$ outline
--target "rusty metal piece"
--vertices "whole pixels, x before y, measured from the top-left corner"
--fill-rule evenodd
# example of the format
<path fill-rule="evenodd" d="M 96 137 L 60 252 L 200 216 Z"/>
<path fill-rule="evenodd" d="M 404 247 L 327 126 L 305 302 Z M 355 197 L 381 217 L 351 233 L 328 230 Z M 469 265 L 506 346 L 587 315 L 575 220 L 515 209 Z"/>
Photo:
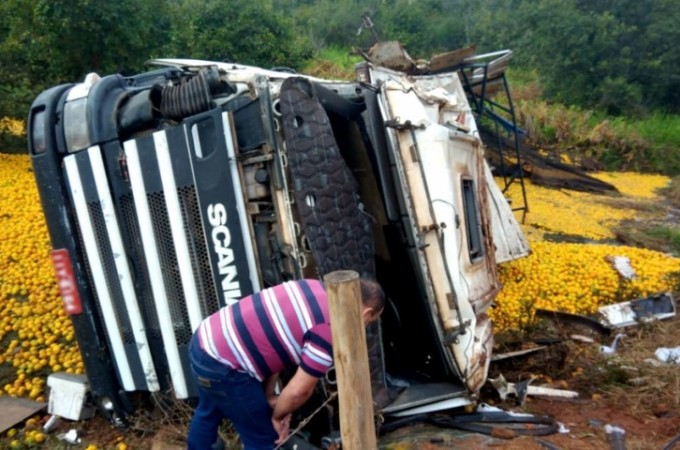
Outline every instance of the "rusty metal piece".
<path fill-rule="evenodd" d="M 410 73 L 415 69 L 416 65 L 415 61 L 411 58 L 401 44 L 397 41 L 387 41 L 383 42 L 378 42 L 370 48 L 367 54 L 370 62 L 376 65 L 403 72 Z"/>

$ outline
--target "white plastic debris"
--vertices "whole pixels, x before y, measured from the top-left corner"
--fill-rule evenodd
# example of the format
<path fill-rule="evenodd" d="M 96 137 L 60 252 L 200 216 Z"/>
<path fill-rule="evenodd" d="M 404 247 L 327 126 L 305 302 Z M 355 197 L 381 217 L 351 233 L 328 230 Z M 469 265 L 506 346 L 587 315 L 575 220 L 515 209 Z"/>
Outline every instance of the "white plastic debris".
<path fill-rule="evenodd" d="M 600 352 L 603 354 L 608 355 L 612 355 L 616 353 L 617 347 L 620 340 L 625 337 L 625 334 L 620 333 L 616 335 L 614 340 L 610 346 L 605 345 L 601 345 L 600 348 Z"/>
<path fill-rule="evenodd" d="M 94 407 L 87 402 L 89 388 L 89 384 L 86 376 L 61 372 L 49 374 L 47 380 L 47 384 L 50 388 L 48 407 L 48 413 L 54 415 L 71 420 L 81 420 L 89 418 L 94 415 Z"/>
<path fill-rule="evenodd" d="M 592 338 L 587 336 L 577 334 L 573 334 L 571 335 L 570 336 L 570 340 L 571 339 L 578 342 L 587 343 L 593 343 L 596 341 Z"/>
<path fill-rule="evenodd" d="M 483 403 L 478 404 L 476 411 L 480 413 L 489 412 L 505 412 L 508 416 L 517 417 L 532 417 L 533 415 L 529 413 L 523 413 L 519 412 L 507 411 L 495 406 L 487 404 L 482 402 Z"/>
<path fill-rule="evenodd" d="M 477 408 L 477 412 L 499 412 L 503 411 L 501 408 L 482 402 L 478 404 Z"/>
<path fill-rule="evenodd" d="M 680 364 L 680 347 L 670 348 L 660 347 L 655 352 L 656 357 L 661 361 L 667 363 L 671 363 Z"/>
<path fill-rule="evenodd" d="M 76 429 L 72 429 L 68 431 L 69 432 L 59 434 L 57 437 L 61 440 L 66 442 L 70 444 L 77 444 L 81 443 L 81 439 L 79 435 L 80 434 L 78 430 Z"/>
<path fill-rule="evenodd" d="M 620 275 L 623 278 L 630 280 L 637 278 L 636 273 L 634 269 L 631 265 L 630 258 L 623 256 L 607 256 L 605 259 L 609 262 Z"/>
<path fill-rule="evenodd" d="M 566 426 L 566 425 L 560 422 L 557 422 L 558 426 L 558 433 L 565 434 L 569 433 L 570 431 Z"/>

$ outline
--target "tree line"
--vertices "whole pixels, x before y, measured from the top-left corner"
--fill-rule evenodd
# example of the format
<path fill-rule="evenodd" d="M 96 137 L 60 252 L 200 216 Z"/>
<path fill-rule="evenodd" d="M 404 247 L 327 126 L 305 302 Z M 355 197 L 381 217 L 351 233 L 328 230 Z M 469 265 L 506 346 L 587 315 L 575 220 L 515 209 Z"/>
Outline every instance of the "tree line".
<path fill-rule="evenodd" d="M 539 78 L 548 99 L 616 114 L 637 115 L 652 111 L 677 113 L 680 108 L 680 54 L 675 43 L 680 41 L 680 11 L 675 0 L 410 0 L 142 0 L 3 0 L 0 4 L 0 116 L 25 117 L 31 101 L 41 90 L 56 84 L 81 80 L 87 72 L 130 74 L 142 70 L 145 59 L 160 57 L 185 57 L 245 63 L 267 67 L 281 66 L 299 68 L 325 48 L 368 48 L 376 39 L 400 41 L 413 57 L 428 59 L 432 54 L 475 44 L 479 53 L 508 48 L 514 51 L 513 65 L 531 70 Z"/>

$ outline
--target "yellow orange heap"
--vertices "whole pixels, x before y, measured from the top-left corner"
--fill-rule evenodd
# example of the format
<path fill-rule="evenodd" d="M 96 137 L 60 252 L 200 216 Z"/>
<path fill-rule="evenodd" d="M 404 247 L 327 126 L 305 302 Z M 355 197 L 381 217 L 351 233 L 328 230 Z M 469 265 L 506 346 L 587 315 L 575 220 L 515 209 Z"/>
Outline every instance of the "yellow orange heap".
<path fill-rule="evenodd" d="M 653 199 L 658 189 L 667 185 L 670 180 L 665 176 L 630 173 L 601 173 L 594 176 L 613 185 L 621 192 L 622 196 L 599 195 L 571 190 L 541 187 L 525 181 L 529 211 L 524 224 L 525 234 L 532 240 L 542 240 L 545 233 L 558 233 L 596 240 L 615 238 L 611 228 L 624 219 L 644 219 L 647 212 L 642 208 L 632 208 L 628 200 Z M 505 194 L 512 199 L 521 199 L 520 183 L 513 183 Z M 502 180 L 496 181 L 502 185 Z"/>
<path fill-rule="evenodd" d="M 500 277 L 504 287 L 497 298 L 497 306 L 490 313 L 497 331 L 520 328 L 531 321 L 533 312 L 536 308 L 582 314 L 594 314 L 600 306 L 671 290 L 677 281 L 672 274 L 680 272 L 680 260 L 655 251 L 623 246 L 544 242 L 533 242 L 531 256 L 500 266 Z M 628 280 L 619 275 L 607 258 L 616 256 L 624 256 L 629 258 L 636 275 L 636 279 Z"/>
<path fill-rule="evenodd" d="M 48 234 L 28 156 L 0 154 L 0 365 L 13 368 L 16 375 L 14 380 L 3 380 L 0 391 L 15 396 L 26 396 L 44 401 L 45 376 L 51 372 L 62 371 L 73 373 L 82 373 L 83 367 L 70 321 L 63 311 L 52 265 L 49 256 L 50 247 Z"/>
<path fill-rule="evenodd" d="M 490 315 L 497 331 L 521 328 L 533 320 L 533 312 L 536 308 L 584 314 L 594 314 L 600 306 L 672 290 L 677 287 L 680 260 L 658 252 L 626 246 L 546 242 L 542 240 L 546 233 L 563 234 L 597 240 L 614 238 L 610 228 L 623 219 L 644 218 L 645 210 L 621 208 L 617 198 L 566 190 L 543 188 L 526 181 L 529 210 L 523 228 L 530 240 L 533 253 L 529 257 L 501 265 L 499 272 L 503 288 Z M 624 199 L 654 199 L 660 188 L 667 186 L 670 180 L 664 176 L 629 173 L 601 173 L 594 176 L 616 186 Z M 636 274 L 635 280 L 625 280 L 613 267 L 607 257 L 627 256 Z M 515 183 L 509 191 L 510 197 L 521 195 Z"/>

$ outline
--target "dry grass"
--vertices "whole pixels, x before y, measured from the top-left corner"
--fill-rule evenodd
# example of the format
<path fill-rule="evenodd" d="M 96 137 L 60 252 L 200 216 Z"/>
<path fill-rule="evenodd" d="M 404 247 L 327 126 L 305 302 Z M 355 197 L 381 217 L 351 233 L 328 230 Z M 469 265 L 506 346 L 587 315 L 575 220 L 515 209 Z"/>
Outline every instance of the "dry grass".
<path fill-rule="evenodd" d="M 653 414 L 680 410 L 680 371 L 677 365 L 660 363 L 655 356 L 656 349 L 663 347 L 680 347 L 680 318 L 666 321 L 657 321 L 650 324 L 644 324 L 626 329 L 624 338 L 616 357 L 610 358 L 599 356 L 596 365 L 610 371 L 618 371 L 623 375 L 618 382 L 598 386 L 598 390 L 608 397 L 614 404 L 626 404 L 633 414 L 640 417 L 653 415 Z"/>
<path fill-rule="evenodd" d="M 674 177 L 671 181 L 670 185 L 666 188 L 662 190 L 662 194 L 667 198 L 672 207 L 676 208 L 680 208 L 680 177 Z"/>
<path fill-rule="evenodd" d="M 646 216 L 651 215 L 659 216 L 665 214 L 665 208 L 661 205 L 657 203 L 651 202 L 647 199 L 643 198 L 634 198 L 603 194 L 593 198 L 593 203 L 598 204 L 615 209 L 626 209 L 635 211 L 642 213 Z"/>
<path fill-rule="evenodd" d="M 673 254 L 680 255 L 680 229 L 678 225 L 680 217 L 680 178 L 674 178 L 667 187 L 659 189 L 660 198 L 653 203 L 643 198 L 603 198 L 603 202 L 611 207 L 639 211 L 640 216 L 633 219 L 624 220 L 612 227 L 612 231 L 619 242 L 624 244 Z"/>
<path fill-rule="evenodd" d="M 342 67 L 330 61 L 320 61 L 304 70 L 306 74 L 320 78 L 336 80 L 351 80 L 355 78 L 355 74 L 353 70 Z"/>
<path fill-rule="evenodd" d="M 154 407 L 148 411 L 139 412 L 132 418 L 130 428 L 139 438 L 139 445 L 132 445 L 132 448 L 142 448 L 147 445 L 149 437 L 154 437 L 154 441 L 159 450 L 163 450 L 167 448 L 183 448 L 186 444 L 186 438 L 189 425 L 193 416 L 194 408 L 185 401 L 177 400 L 171 392 L 164 395 L 158 395 L 153 398 Z M 241 448 L 241 443 L 233 427 L 229 421 L 224 421 L 218 432 L 225 445 L 225 450 L 236 450 Z"/>
<path fill-rule="evenodd" d="M 661 448 L 677 433 L 680 422 L 680 367 L 676 364 L 663 364 L 657 360 L 654 353 L 660 347 L 676 347 L 680 345 L 680 316 L 667 320 L 640 324 L 613 331 L 625 334 L 615 354 L 607 356 L 600 352 L 599 345 L 610 345 L 613 337 L 602 337 L 581 326 L 545 320 L 538 323 L 533 329 L 531 335 L 526 335 L 521 345 L 530 347 L 533 339 L 553 338 L 560 341 L 526 359 L 519 359 L 512 365 L 491 364 L 494 372 L 500 371 L 508 381 L 514 382 L 532 377 L 536 378 L 535 383 L 579 392 L 579 398 L 574 401 L 562 401 L 529 398 L 523 408 L 526 412 L 551 415 L 572 429 L 568 435 L 553 435 L 545 438 L 560 448 L 609 448 L 602 427 L 607 423 L 619 426 L 626 430 L 626 449 L 640 449 Z M 575 333 L 595 338 L 595 343 L 582 343 L 569 338 Z M 503 404 L 504 409 L 514 409 L 518 407 L 513 397 Z M 486 390 L 487 402 L 497 401 L 497 395 Z"/>

